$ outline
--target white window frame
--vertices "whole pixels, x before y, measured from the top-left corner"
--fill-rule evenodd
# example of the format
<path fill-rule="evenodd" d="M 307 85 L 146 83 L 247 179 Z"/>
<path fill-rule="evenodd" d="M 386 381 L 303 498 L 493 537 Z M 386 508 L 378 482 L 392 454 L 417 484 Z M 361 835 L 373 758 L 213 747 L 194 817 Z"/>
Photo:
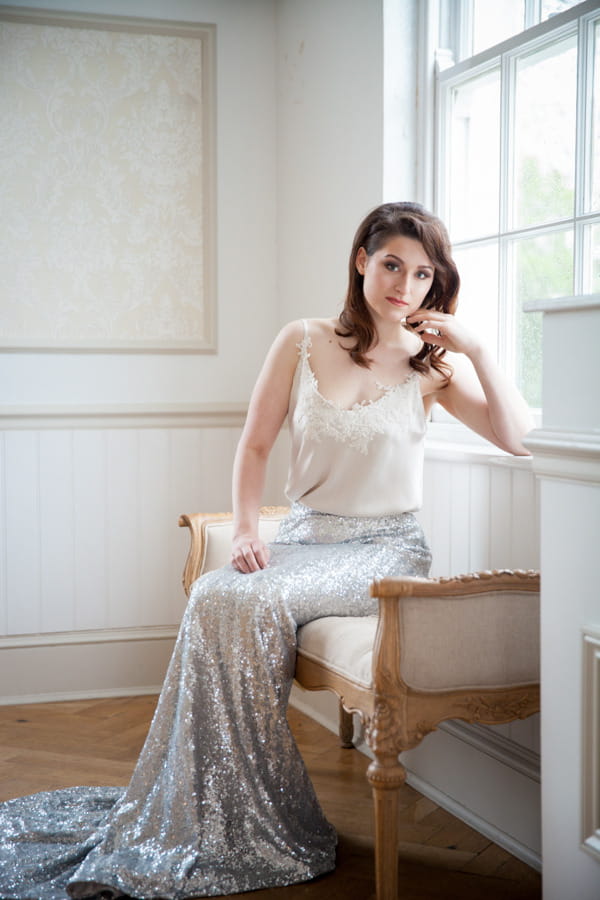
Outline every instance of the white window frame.
<path fill-rule="evenodd" d="M 423 0 L 419 4 L 419 84 L 418 131 L 420 143 L 417 189 L 420 200 L 447 222 L 449 214 L 443 203 L 445 171 L 448 157 L 444 150 L 446 137 L 439 123 L 443 122 L 443 107 L 454 85 L 499 65 L 501 69 L 501 110 L 503 139 L 501 148 L 502 194 L 500 202 L 500 226 L 498 232 L 486 237 L 499 241 L 500 296 L 499 354 L 501 365 L 513 371 L 515 350 L 508 326 L 513 312 L 508 307 L 501 280 L 507 277 L 507 258 L 510 242 L 524 235 L 538 236 L 569 224 L 574 229 L 574 293 L 584 293 L 584 239 L 586 225 L 600 222 L 599 212 L 586 213 L 584 206 L 585 186 L 589 177 L 590 157 L 586 150 L 590 145 L 592 87 L 593 69 L 588 56 L 593 46 L 593 29 L 599 13 L 597 0 L 587 0 L 492 47 L 454 64 L 454 52 L 464 54 L 469 37 L 473 0 Z M 514 109 L 516 59 L 525 52 L 532 52 L 550 42 L 575 33 L 579 36 L 576 148 L 575 210 L 573 216 L 541 226 L 509 229 L 508 195 L 510 154 L 507 123 Z M 473 443 L 468 431 L 437 406 L 433 416 L 433 437 L 451 441 Z M 526 23 L 539 20 L 541 0 L 526 0 Z M 456 247 L 482 245 L 486 239 L 482 237 L 456 242 Z M 453 48 L 439 48 L 441 34 L 447 36 Z M 541 422 L 541 414 L 536 410 L 536 425 Z"/>

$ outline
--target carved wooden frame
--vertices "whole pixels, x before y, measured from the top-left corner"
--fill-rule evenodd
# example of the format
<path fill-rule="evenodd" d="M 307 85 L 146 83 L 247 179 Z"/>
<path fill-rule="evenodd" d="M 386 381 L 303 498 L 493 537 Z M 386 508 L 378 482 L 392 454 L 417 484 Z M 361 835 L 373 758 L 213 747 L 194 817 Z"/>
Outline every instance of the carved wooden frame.
<path fill-rule="evenodd" d="M 366 774 L 373 790 L 375 823 L 375 853 L 377 900 L 398 900 L 398 791 L 407 776 L 399 754 L 416 746 L 444 720 L 455 719 L 486 724 L 498 724 L 530 716 L 540 710 L 540 682 L 492 688 L 480 685 L 458 690 L 416 690 L 404 681 L 401 674 L 402 630 L 398 607 L 406 597 L 453 597 L 497 591 L 540 592 L 540 579 L 537 571 L 496 570 L 436 579 L 388 578 L 373 583 L 370 593 L 379 600 L 379 618 L 373 653 L 373 684 L 369 688 L 303 655 L 299 648 L 294 678 L 307 690 L 331 690 L 340 698 L 340 737 L 344 746 L 352 746 L 352 713 L 357 712 L 363 723 L 366 742 L 375 756 Z M 186 594 L 201 570 L 208 523 L 231 520 L 231 513 L 182 515 L 178 523 L 191 529 L 191 546 L 183 577 Z M 260 510 L 263 517 L 281 517 L 286 507 L 267 507 Z"/>

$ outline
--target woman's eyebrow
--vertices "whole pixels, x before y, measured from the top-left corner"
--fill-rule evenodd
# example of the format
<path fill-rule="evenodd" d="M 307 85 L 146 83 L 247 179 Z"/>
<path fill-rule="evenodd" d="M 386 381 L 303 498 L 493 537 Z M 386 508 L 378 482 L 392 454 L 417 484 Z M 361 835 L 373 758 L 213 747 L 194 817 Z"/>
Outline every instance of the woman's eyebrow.
<path fill-rule="evenodd" d="M 399 262 L 404 263 L 405 261 L 400 257 L 392 253 L 388 253 L 384 258 L 386 259 L 391 258 Z M 434 267 L 430 265 L 426 264 L 419 264 L 416 268 L 428 269 L 434 272 Z"/>

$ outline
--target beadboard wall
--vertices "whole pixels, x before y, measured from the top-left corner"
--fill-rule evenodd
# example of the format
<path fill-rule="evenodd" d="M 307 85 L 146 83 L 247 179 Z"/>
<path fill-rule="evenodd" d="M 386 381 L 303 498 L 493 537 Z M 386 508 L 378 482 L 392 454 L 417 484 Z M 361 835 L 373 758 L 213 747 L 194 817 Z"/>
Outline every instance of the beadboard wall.
<path fill-rule="evenodd" d="M 88 409 L 76 413 L 56 410 L 10 412 L 0 436 L 0 703 L 153 692 L 161 685 L 185 602 L 180 578 L 188 546 L 187 530 L 176 527 L 181 512 L 231 509 L 231 466 L 245 411 L 242 404 L 171 409 L 114 408 Z M 276 451 L 268 477 L 267 494 L 274 494 L 282 480 Z"/>

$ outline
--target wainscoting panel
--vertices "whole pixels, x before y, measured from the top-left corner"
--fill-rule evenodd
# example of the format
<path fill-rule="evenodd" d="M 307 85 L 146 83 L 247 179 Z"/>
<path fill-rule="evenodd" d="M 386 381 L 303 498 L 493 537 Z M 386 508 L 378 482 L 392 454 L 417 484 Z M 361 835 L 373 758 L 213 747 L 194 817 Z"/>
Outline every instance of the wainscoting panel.
<path fill-rule="evenodd" d="M 0 702 L 67 698 L 72 683 L 71 696 L 93 696 L 159 689 L 166 662 L 186 601 L 180 579 L 189 544 L 188 530 L 177 528 L 181 512 L 231 510 L 231 470 L 245 414 L 244 406 L 159 408 L 117 407 L 17 411 L 3 418 L 0 434 Z M 265 503 L 283 503 L 287 435 L 278 440 L 267 475 Z M 78 677 L 80 661 L 86 654 L 91 662 L 85 679 Z M 145 651 L 149 659 L 140 664 Z M 162 629 L 157 644 L 156 629 Z"/>
<path fill-rule="evenodd" d="M 81 414 L 61 412 L 58 427 L 23 416 L 13 419 L 0 435 L 0 703 L 25 697 L 31 700 L 66 696 L 71 682 L 73 695 L 159 688 L 172 640 L 186 603 L 180 579 L 188 547 L 188 532 L 177 527 L 181 512 L 231 509 L 231 467 L 245 413 L 211 409 L 207 412 L 182 410 L 180 415 L 134 411 L 128 421 L 122 410 L 81 410 Z M 85 653 L 93 663 L 93 678 L 76 676 Z M 156 628 L 169 629 L 161 635 L 161 654 L 154 654 Z M 139 665 L 145 647 L 150 663 Z M 132 646 L 139 664 L 131 666 Z M 108 663 L 103 673 L 102 658 Z"/>
<path fill-rule="evenodd" d="M 94 628 L 125 628 L 173 623 L 180 617 L 181 603 L 170 601 L 173 591 L 179 592 L 180 575 L 185 555 L 186 535 L 177 528 L 178 515 L 185 511 L 230 509 L 231 464 L 240 432 L 238 428 L 139 429 L 6 431 L 1 440 L 5 483 L 3 505 L 4 530 L 3 634 L 45 633 Z"/>
<path fill-rule="evenodd" d="M 456 451 L 452 453 L 438 444 L 428 448 L 425 467 L 424 506 L 419 516 L 431 547 L 433 557 L 431 575 L 438 576 L 497 568 L 539 568 L 539 513 L 537 480 L 531 468 L 531 460 L 481 454 L 479 458 Z M 537 716 L 524 721 L 493 727 L 491 731 L 502 735 L 539 754 L 539 720 Z"/>
<path fill-rule="evenodd" d="M 428 452 L 425 468 L 424 504 L 419 516 L 432 550 L 433 557 L 431 575 L 438 576 L 494 568 L 539 568 L 539 517 L 536 479 L 525 460 L 512 461 L 504 457 L 480 457 L 480 461 L 464 458 L 457 452 L 454 459 L 435 448 Z"/>

